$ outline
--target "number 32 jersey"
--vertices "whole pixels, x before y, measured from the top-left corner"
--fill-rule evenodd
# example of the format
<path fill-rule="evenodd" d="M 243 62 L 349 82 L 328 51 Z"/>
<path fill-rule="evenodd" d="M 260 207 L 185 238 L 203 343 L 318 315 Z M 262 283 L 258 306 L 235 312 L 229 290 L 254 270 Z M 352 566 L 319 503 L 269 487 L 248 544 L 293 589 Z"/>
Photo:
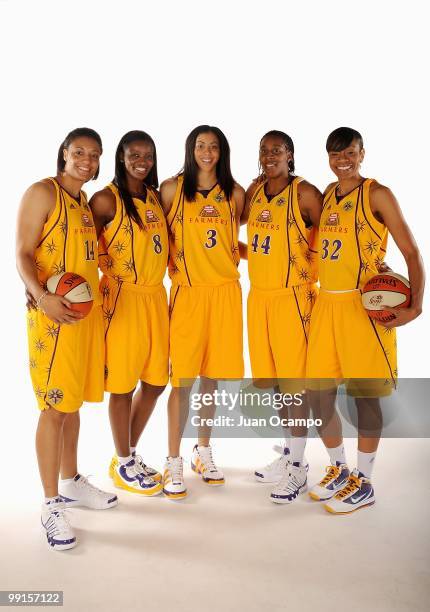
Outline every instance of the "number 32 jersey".
<path fill-rule="evenodd" d="M 147 188 L 146 199 L 132 198 L 143 224 L 143 229 L 133 220 L 127 214 L 124 203 L 116 186 L 112 183 L 107 186 L 116 197 L 116 211 L 114 219 L 102 232 L 99 243 L 99 265 L 105 275 L 114 279 L 119 283 L 129 283 L 139 285 L 154 286 L 162 283 L 166 269 L 168 254 L 168 238 L 165 218 L 155 190 Z"/>
<path fill-rule="evenodd" d="M 348 194 L 338 200 L 336 196 L 336 185 L 325 195 L 319 230 L 319 274 L 320 284 L 323 289 L 334 291 L 343 291 L 362 288 L 367 281 L 378 272 L 378 267 L 383 261 L 385 257 L 388 233 L 386 226 L 375 218 L 370 207 L 369 191 L 373 179 L 365 179 L 361 184 Z"/>
<path fill-rule="evenodd" d="M 315 283 L 317 279 L 317 255 L 314 244 L 316 240 L 316 229 L 307 227 L 299 209 L 297 187 L 302 178 L 296 177 L 278 194 L 271 197 L 266 194 L 266 182 L 257 188 L 251 200 L 247 229 L 248 235 L 248 267 L 251 286 L 261 290 L 272 290 L 292 287 L 310 283 Z"/>
<path fill-rule="evenodd" d="M 192 286 L 213 286 L 220 285 L 239 279 L 237 267 L 240 260 L 237 238 L 236 207 L 234 200 L 227 200 L 220 186 L 216 184 L 207 194 L 197 193 L 193 202 L 186 201 L 183 189 L 183 177 L 179 175 L 176 193 L 168 219 L 170 231 L 170 252 L 169 273 L 173 285 Z"/>

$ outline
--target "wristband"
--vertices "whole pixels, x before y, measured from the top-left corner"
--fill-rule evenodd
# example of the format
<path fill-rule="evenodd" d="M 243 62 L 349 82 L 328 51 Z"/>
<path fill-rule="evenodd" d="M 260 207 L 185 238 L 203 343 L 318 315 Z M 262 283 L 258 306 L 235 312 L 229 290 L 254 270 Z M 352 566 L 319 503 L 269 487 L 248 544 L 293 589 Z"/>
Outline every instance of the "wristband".
<path fill-rule="evenodd" d="M 46 296 L 49 292 L 46 289 L 36 301 L 36 306 L 39 310 L 40 309 L 40 305 L 42 301 Z"/>

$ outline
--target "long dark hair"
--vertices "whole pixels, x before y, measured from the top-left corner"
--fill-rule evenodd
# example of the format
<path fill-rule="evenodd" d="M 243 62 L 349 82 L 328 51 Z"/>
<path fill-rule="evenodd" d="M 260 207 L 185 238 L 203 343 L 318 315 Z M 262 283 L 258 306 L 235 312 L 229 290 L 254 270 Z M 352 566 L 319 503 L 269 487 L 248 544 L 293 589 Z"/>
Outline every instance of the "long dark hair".
<path fill-rule="evenodd" d="M 127 186 L 126 171 L 124 160 L 125 147 L 134 142 L 143 142 L 151 145 L 153 150 L 154 165 L 144 181 L 145 187 L 158 188 L 158 179 L 157 164 L 156 147 L 154 142 L 150 135 L 143 131 L 135 130 L 126 133 L 120 140 L 116 150 L 115 159 L 115 175 L 113 181 L 117 188 L 125 206 L 126 212 L 130 218 L 134 220 L 141 229 L 143 229 L 143 223 L 135 205 Z"/>
<path fill-rule="evenodd" d="M 281 139 L 287 151 L 291 152 L 292 158 L 288 163 L 289 174 L 294 174 L 295 170 L 294 153 L 294 144 L 292 139 L 289 135 L 282 131 L 276 130 L 271 130 L 262 137 L 260 141 L 260 147 L 263 140 L 267 137 L 272 137 Z M 259 166 L 260 175 L 262 174 L 261 170 L 260 161 Z"/>
<path fill-rule="evenodd" d="M 191 131 L 186 140 L 185 147 L 185 159 L 183 168 L 184 186 L 184 192 L 185 198 L 189 201 L 194 201 L 197 190 L 197 178 L 199 169 L 195 159 L 195 147 L 198 136 L 203 133 L 213 133 L 217 137 L 220 150 L 220 156 L 216 168 L 216 172 L 217 180 L 227 200 L 230 200 L 233 192 L 235 182 L 231 172 L 230 163 L 230 148 L 226 137 L 220 129 L 216 127 L 207 125 L 200 125 Z"/>
<path fill-rule="evenodd" d="M 100 148 L 101 154 L 103 151 L 102 142 L 99 134 L 95 130 L 88 128 L 85 127 L 81 128 L 77 128 L 71 131 L 66 137 L 61 144 L 58 151 L 57 160 L 57 174 L 61 174 L 65 167 L 65 163 L 63 151 L 68 149 L 71 143 L 78 138 L 83 137 L 87 137 L 92 139 L 96 141 Z M 92 178 L 92 180 L 96 180 L 99 175 L 100 165 Z"/>

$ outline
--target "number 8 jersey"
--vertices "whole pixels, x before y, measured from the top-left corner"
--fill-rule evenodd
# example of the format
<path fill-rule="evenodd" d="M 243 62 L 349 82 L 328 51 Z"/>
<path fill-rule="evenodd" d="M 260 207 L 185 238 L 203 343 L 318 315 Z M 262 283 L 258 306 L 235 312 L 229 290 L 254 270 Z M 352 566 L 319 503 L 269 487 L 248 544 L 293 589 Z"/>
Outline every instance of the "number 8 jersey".
<path fill-rule="evenodd" d="M 330 189 L 324 198 L 323 209 L 320 222 L 319 235 L 319 276 L 321 288 L 331 291 L 343 291 L 362 288 L 367 281 L 378 272 L 378 266 L 383 262 L 386 250 L 388 231 L 384 224 L 375 218 L 370 208 L 369 191 L 373 179 L 366 179 L 347 195 L 340 197 L 335 196 L 337 184 Z"/>
<path fill-rule="evenodd" d="M 220 285 L 239 279 L 237 267 L 240 260 L 237 238 L 236 209 L 234 200 L 227 201 L 226 197 L 218 184 L 206 193 L 197 192 L 193 202 L 186 201 L 183 189 L 183 178 L 180 174 L 175 196 L 171 210 L 167 218 L 170 230 L 170 250 L 169 273 L 173 285 L 198 286 Z"/>
<path fill-rule="evenodd" d="M 127 215 L 124 204 L 117 188 L 112 182 L 108 187 L 116 197 L 116 211 L 114 219 L 102 232 L 99 243 L 99 265 L 105 275 L 117 281 L 139 285 L 156 286 L 162 283 L 166 269 L 168 253 L 168 241 L 165 217 L 156 193 L 153 189 L 147 188 L 146 200 L 134 196 L 133 200 L 143 224 L 143 230 Z"/>
<path fill-rule="evenodd" d="M 316 237 L 316 229 L 307 227 L 299 209 L 297 187 L 302 178 L 296 177 L 276 196 L 268 196 L 266 192 L 266 182 L 257 188 L 251 200 L 247 230 L 248 234 L 248 267 L 251 286 L 263 290 L 270 290 L 286 288 L 316 282 L 317 278 L 317 255 L 314 245 Z"/>

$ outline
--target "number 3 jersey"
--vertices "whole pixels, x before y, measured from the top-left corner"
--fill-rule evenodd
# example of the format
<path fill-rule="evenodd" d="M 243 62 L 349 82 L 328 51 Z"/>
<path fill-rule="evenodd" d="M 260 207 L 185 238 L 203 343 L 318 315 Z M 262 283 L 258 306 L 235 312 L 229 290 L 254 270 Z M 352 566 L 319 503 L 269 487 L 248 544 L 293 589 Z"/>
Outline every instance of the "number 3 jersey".
<path fill-rule="evenodd" d="M 367 281 L 378 272 L 378 267 L 383 261 L 385 257 L 388 233 L 386 226 L 375 218 L 370 207 L 369 191 L 373 179 L 365 179 L 361 184 L 348 194 L 340 198 L 336 197 L 336 190 L 337 184 L 325 194 L 319 230 L 319 276 L 321 288 L 331 291 L 343 291 L 362 288 Z"/>
<path fill-rule="evenodd" d="M 34 256 L 39 282 L 44 286 L 49 277 L 66 271 L 78 274 L 85 278 L 91 286 L 95 303 L 100 303 L 97 252 L 97 237 L 92 214 L 87 202 L 86 194 L 82 190 L 78 198 L 72 196 L 52 177 L 43 182 L 51 181 L 56 188 L 56 199 L 55 208 L 43 227 L 42 234 L 35 250 Z"/>
<path fill-rule="evenodd" d="M 236 207 L 234 200 L 227 200 L 220 186 L 216 184 L 208 193 L 196 192 L 195 201 L 191 202 L 185 199 L 183 187 L 183 177 L 179 175 L 176 193 L 168 219 L 170 231 L 170 250 L 169 273 L 174 286 L 212 286 L 220 285 L 239 279 L 237 267 L 240 260 L 237 238 Z"/>
<path fill-rule="evenodd" d="M 304 179 L 296 176 L 281 192 L 274 196 L 268 195 L 266 191 L 266 182 L 260 185 L 256 190 L 251 200 L 247 229 L 248 233 L 248 267 L 251 286 L 263 290 L 273 290 L 317 282 L 317 254 L 315 249 L 316 235 L 315 229 L 307 227 L 302 217 L 298 202 L 298 183 Z"/>
<path fill-rule="evenodd" d="M 115 196 L 116 202 L 116 210 L 114 219 L 103 231 L 99 240 L 99 265 L 104 274 L 120 283 L 153 286 L 162 284 L 167 265 L 168 249 L 168 238 L 165 218 L 155 190 L 147 188 L 146 199 L 134 197 L 133 200 L 143 224 L 143 229 L 132 219 L 127 214 L 124 203 L 116 186 L 112 183 L 107 186 Z"/>

